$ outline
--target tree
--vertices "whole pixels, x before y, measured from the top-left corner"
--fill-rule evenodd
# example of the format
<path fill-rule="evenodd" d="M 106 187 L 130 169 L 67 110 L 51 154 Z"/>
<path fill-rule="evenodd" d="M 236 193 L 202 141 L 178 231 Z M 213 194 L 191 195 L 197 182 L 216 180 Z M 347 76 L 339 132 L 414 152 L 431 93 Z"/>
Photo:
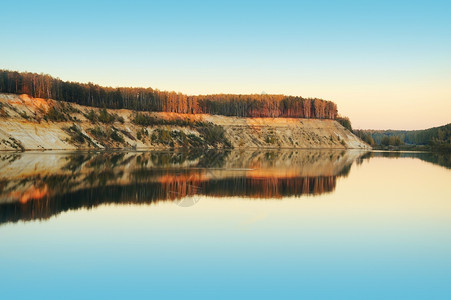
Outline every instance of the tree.
<path fill-rule="evenodd" d="M 335 119 L 345 128 L 352 132 L 353 131 L 351 123 L 348 117 L 342 117 L 340 116 Z"/>
<path fill-rule="evenodd" d="M 82 83 L 65 81 L 43 74 L 14 72 L 6 70 L 0 70 L 0 92 L 9 93 L 26 93 L 33 97 L 43 97 L 95 107 L 119 109 L 123 108 L 144 111 L 156 111 L 199 114 L 203 113 L 242 117 L 281 117 L 304 118 L 337 119 L 337 107 L 335 103 L 317 98 L 312 99 L 292 96 L 260 94 L 241 95 L 223 94 L 188 96 L 180 93 L 159 91 L 149 88 L 120 88 L 104 87 L 91 83 L 86 84 Z M 345 118 L 343 125 L 352 131 L 349 120 Z"/>

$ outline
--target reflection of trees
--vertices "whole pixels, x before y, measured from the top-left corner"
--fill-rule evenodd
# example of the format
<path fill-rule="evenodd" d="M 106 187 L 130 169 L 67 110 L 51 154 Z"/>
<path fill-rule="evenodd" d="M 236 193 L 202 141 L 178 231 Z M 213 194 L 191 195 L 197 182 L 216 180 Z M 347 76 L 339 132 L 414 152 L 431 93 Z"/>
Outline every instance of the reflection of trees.
<path fill-rule="evenodd" d="M 202 195 L 221 197 L 235 196 L 253 198 L 280 198 L 288 196 L 299 196 L 309 194 L 319 194 L 334 191 L 336 183 L 336 176 L 316 177 L 281 178 L 257 178 L 235 177 L 222 179 L 206 180 L 199 174 L 187 174 L 161 178 L 161 182 L 135 183 L 130 183 L 126 185 L 114 185 L 110 186 L 100 185 L 96 187 L 82 189 L 54 195 L 48 193 L 40 198 L 32 198 L 22 202 L 13 202 L 0 205 L 0 223 L 49 218 L 54 215 L 70 210 L 76 210 L 82 208 L 92 208 L 102 204 L 149 204 L 160 201 L 180 199 L 187 196 Z"/>
<path fill-rule="evenodd" d="M 398 158 L 403 158 L 407 157 L 412 158 L 416 158 L 433 164 L 442 166 L 446 168 L 451 168 L 451 153 L 426 152 L 408 152 L 393 151 L 389 152 L 368 152 L 367 154 L 360 156 L 356 163 L 360 163 L 367 159 L 375 157 Z"/>
<path fill-rule="evenodd" d="M 205 191 L 205 194 L 219 197 L 232 196 L 237 196 L 255 198 L 279 198 L 291 196 L 299 196 L 307 194 L 319 194 L 334 191 L 336 183 L 336 176 L 317 177 L 273 178 L 255 178 L 241 177 L 222 180 L 213 180 L 202 186 L 201 190 Z"/>
<path fill-rule="evenodd" d="M 173 200 L 189 196 L 201 195 L 219 197 L 240 197 L 265 199 L 307 195 L 317 195 L 335 190 L 337 176 L 347 176 L 354 159 L 345 152 L 339 151 L 313 152 L 303 151 L 237 152 L 200 151 L 187 152 L 79 152 L 61 157 L 62 166 L 51 171 L 41 172 L 38 167 L 30 169 L 33 174 L 20 174 L 8 180 L 0 179 L 0 223 L 11 222 L 22 220 L 45 219 L 65 211 L 83 208 L 89 208 L 108 203 L 125 204 L 150 204 L 158 201 Z M 19 157 L 19 163 L 18 168 L 23 165 Z M 7 167 L 14 169 L 15 164 Z"/>

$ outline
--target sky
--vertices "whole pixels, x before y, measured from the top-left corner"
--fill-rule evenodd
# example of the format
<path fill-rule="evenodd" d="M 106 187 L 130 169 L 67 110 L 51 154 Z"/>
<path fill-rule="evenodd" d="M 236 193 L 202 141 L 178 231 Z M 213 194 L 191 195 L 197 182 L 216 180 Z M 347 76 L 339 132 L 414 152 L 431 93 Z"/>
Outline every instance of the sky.
<path fill-rule="evenodd" d="M 254 93 L 283 94 L 327 99 L 336 102 L 340 114 L 350 118 L 354 128 L 371 129 L 422 129 L 451 123 L 451 1 L 233 1 L 38 1 L 0 1 L 2 26 L 0 26 L 0 68 L 49 74 L 64 80 L 96 83 L 107 86 L 127 86 L 148 87 L 191 94 L 233 93 L 238 94 Z"/>

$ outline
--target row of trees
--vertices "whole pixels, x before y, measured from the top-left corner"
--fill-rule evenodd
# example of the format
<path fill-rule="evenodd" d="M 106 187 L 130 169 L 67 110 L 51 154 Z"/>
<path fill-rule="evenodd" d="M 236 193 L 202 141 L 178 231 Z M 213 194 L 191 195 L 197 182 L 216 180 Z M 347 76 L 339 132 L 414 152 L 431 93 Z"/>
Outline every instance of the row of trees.
<path fill-rule="evenodd" d="M 451 144 L 451 123 L 446 125 L 422 130 L 414 130 L 410 131 L 402 130 L 355 130 L 354 133 L 368 143 L 374 145 L 393 145 L 398 146 L 403 144 L 414 145 L 426 145 L 447 144 Z"/>
<path fill-rule="evenodd" d="M 222 94 L 195 96 L 190 96 L 179 93 L 162 91 L 150 88 L 120 88 L 104 87 L 90 83 L 86 84 L 75 82 L 69 82 L 54 78 L 48 75 L 32 73 L 22 73 L 5 70 L 0 70 L 0 92 L 20 94 L 27 94 L 33 97 L 55 99 L 89 106 L 119 109 L 125 108 L 134 110 L 183 113 L 188 113 L 192 114 L 203 113 L 243 117 L 284 117 L 334 119 L 337 117 L 337 107 L 335 103 L 325 100 L 279 95 L 244 95 Z"/>

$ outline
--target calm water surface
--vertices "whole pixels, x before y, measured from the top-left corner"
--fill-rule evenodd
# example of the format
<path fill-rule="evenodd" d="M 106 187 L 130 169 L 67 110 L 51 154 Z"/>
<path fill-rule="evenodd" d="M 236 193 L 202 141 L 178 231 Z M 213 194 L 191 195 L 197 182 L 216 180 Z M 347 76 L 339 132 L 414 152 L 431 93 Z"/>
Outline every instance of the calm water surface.
<path fill-rule="evenodd" d="M 339 151 L 245 151 L 211 152 L 83 152 L 0 153 L 0 299 L 74 299 L 185 298 L 228 299 L 232 298 L 355 299 L 451 299 L 451 156 L 422 153 L 398 153 Z"/>

